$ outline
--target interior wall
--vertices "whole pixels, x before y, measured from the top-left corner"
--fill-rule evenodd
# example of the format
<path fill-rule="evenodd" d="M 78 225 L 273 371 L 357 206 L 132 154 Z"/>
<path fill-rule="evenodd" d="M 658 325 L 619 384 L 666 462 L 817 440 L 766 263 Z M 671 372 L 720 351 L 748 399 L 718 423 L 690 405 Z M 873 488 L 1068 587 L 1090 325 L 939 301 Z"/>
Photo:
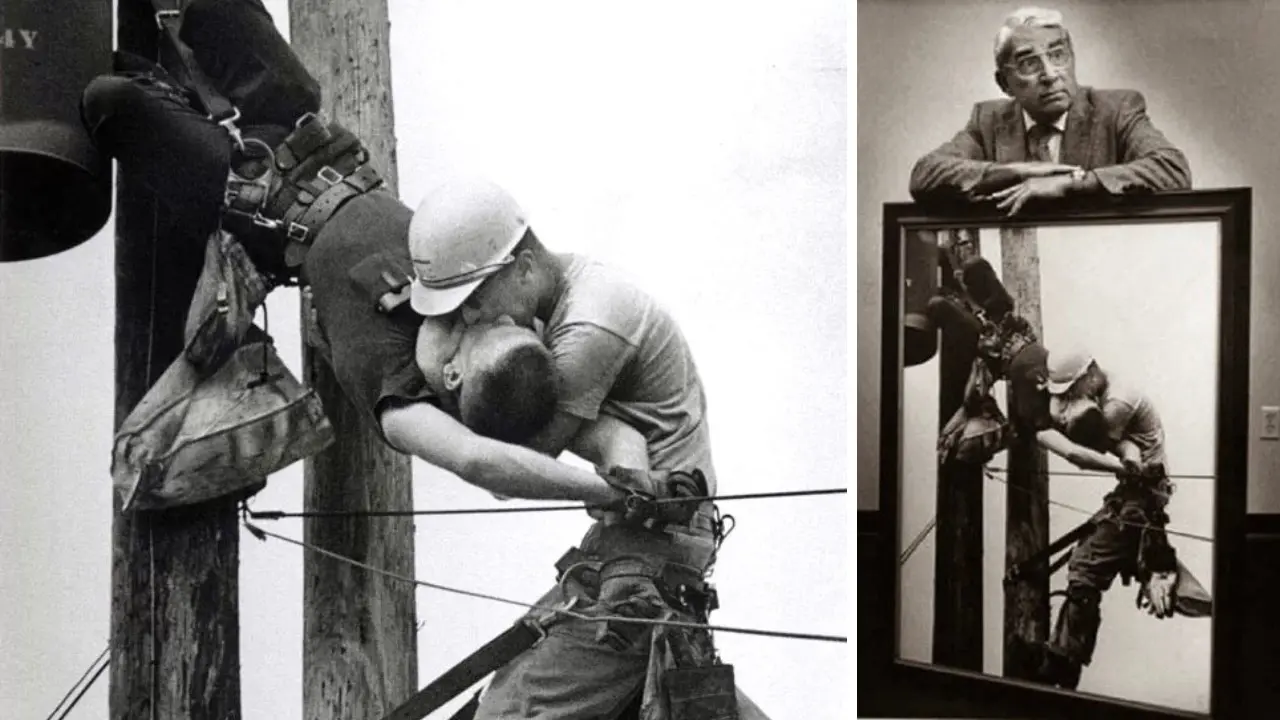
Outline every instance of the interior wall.
<path fill-rule="evenodd" d="M 1133 88 L 1145 94 L 1151 119 L 1189 157 L 1195 189 L 1248 186 L 1253 188 L 1248 481 L 1248 512 L 1280 512 L 1280 490 L 1270 482 L 1280 460 L 1278 443 L 1258 439 L 1259 406 L 1279 403 L 1280 363 L 1265 362 L 1280 349 L 1280 338 L 1274 318 L 1280 310 L 1280 250 L 1267 241 L 1280 222 L 1268 201 L 1280 188 L 1280 154 L 1272 151 L 1280 108 L 1280 79 L 1272 72 L 1280 63 L 1280 5 L 1262 0 L 1152 0 L 1112 3 L 1094 1 L 1041 3 L 1061 11 L 1074 40 L 1079 83 L 1104 88 Z M 863 112 L 858 115 L 857 234 L 857 443 L 858 509 L 870 511 L 879 507 L 881 287 L 882 204 L 907 200 L 908 172 L 916 159 L 954 134 L 966 122 L 974 102 L 1000 96 L 992 76 L 992 39 L 1004 16 L 1020 5 L 1008 2 L 967 2 L 859 0 L 857 20 L 857 100 Z"/>

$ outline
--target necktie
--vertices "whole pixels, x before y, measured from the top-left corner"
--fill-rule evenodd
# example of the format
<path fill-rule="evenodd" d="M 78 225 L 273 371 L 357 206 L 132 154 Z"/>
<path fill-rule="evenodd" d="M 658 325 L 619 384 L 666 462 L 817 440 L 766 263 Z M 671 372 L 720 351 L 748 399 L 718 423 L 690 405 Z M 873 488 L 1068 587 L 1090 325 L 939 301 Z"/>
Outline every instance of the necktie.
<path fill-rule="evenodd" d="M 1031 159 L 1043 162 L 1054 162 L 1049 145 L 1050 141 L 1058 131 L 1054 126 L 1036 123 L 1028 131 L 1028 148 Z"/>

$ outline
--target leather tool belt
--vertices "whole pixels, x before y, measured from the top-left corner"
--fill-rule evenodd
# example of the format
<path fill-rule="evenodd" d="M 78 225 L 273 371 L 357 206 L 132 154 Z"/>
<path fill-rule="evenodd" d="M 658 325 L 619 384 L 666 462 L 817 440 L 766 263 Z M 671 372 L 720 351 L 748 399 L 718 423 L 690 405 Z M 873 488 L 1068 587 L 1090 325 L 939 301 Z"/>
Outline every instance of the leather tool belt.
<path fill-rule="evenodd" d="M 267 154 L 265 169 L 255 177 L 247 178 L 232 170 L 229 174 L 224 202 L 223 226 L 237 235 L 268 233 L 277 236 L 283 248 L 285 266 L 292 271 L 301 266 L 308 248 L 325 222 L 350 199 L 384 186 L 383 180 L 369 162 L 368 151 L 354 134 L 334 122 L 326 124 L 318 115 L 308 114 L 299 119 L 293 132 L 276 148 L 268 148 L 259 142 Z"/>

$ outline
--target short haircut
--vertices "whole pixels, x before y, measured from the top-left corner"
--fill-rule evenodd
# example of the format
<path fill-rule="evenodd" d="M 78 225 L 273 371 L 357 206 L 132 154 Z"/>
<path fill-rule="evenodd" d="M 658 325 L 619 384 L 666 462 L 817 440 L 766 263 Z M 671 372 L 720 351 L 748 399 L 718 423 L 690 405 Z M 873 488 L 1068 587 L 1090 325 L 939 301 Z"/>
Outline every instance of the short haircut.
<path fill-rule="evenodd" d="M 1087 409 L 1072 420 L 1064 433 L 1071 440 L 1079 444 L 1104 453 L 1110 451 L 1114 445 L 1102 410 L 1092 403 Z"/>
<path fill-rule="evenodd" d="M 1025 7 L 1017 10 L 1006 17 L 1003 24 L 996 34 L 993 50 L 996 68 L 1000 70 L 1007 61 L 1011 50 L 1011 43 L 1014 32 L 1021 27 L 1046 28 L 1057 28 L 1062 30 L 1070 45 L 1070 37 L 1063 23 L 1063 17 L 1059 11 L 1033 7 Z"/>
<path fill-rule="evenodd" d="M 466 426 L 478 434 L 504 442 L 519 443 L 528 439 L 544 428 L 554 416 L 558 400 L 558 386 L 554 363 L 550 352 L 542 343 L 530 342 L 516 346 L 503 353 L 490 367 L 480 368 L 463 383 L 459 401 L 461 419 Z"/>

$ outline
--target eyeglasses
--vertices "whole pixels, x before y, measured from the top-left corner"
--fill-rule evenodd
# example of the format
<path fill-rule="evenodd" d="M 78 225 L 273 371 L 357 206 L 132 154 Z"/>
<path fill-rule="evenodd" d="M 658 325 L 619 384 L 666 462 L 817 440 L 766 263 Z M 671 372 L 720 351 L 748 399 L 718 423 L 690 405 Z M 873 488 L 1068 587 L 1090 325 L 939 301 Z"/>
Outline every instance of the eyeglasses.
<path fill-rule="evenodd" d="M 1039 76 L 1046 71 L 1047 65 L 1057 69 L 1062 69 L 1070 63 L 1073 57 L 1070 47 L 1066 45 L 1061 45 L 1049 49 L 1046 53 L 1029 55 L 1024 56 L 1011 63 L 1007 63 L 1005 67 L 1010 68 L 1020 77 L 1028 79 Z"/>

